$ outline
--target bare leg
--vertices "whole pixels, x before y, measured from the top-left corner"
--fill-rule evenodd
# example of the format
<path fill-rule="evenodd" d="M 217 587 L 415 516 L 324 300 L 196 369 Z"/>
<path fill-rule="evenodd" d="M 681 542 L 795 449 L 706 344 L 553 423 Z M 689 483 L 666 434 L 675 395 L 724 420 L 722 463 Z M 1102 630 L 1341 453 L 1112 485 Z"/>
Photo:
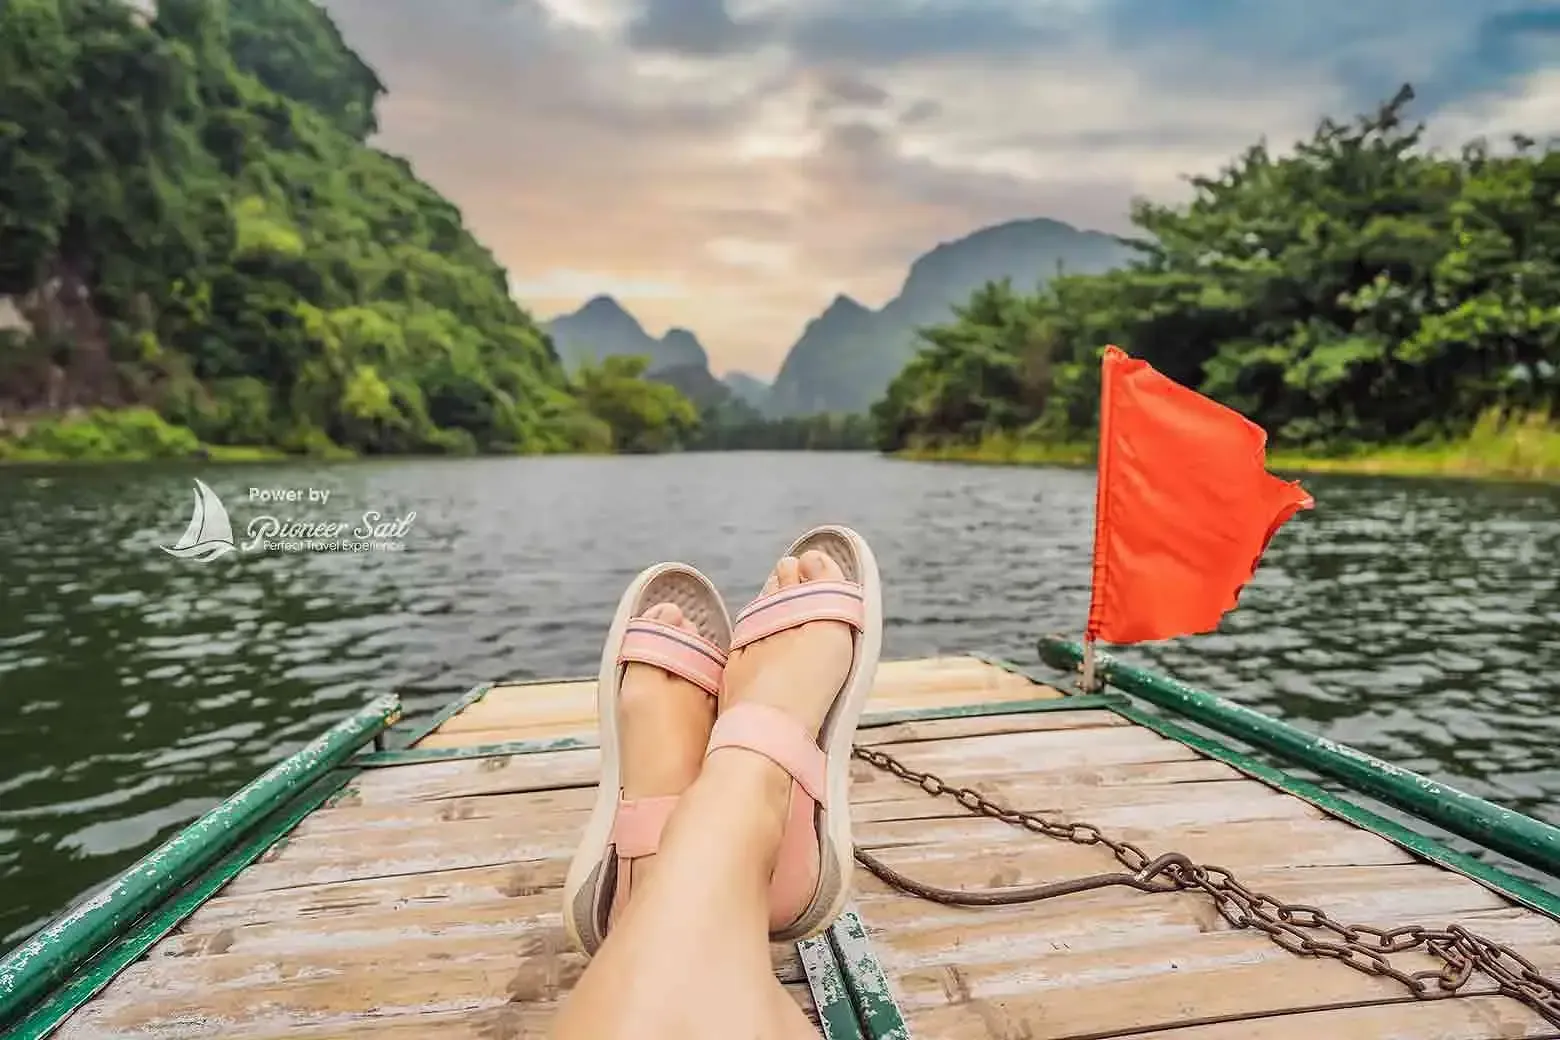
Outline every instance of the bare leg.
<path fill-rule="evenodd" d="M 773 975 L 768 938 L 768 888 L 788 809 L 792 779 L 768 759 L 743 749 L 723 748 L 711 753 L 669 820 L 651 870 L 636 873 L 630 901 L 561 1010 L 553 1026 L 554 1040 L 673 1040 L 796 1040 L 817 1035 Z M 777 634 L 733 654 L 727 668 L 725 705 L 751 700 L 784 709 L 816 733 L 849 668 L 852 650 L 851 630 L 838 622 L 820 621 Z M 807 580 L 838 580 L 842 573 L 824 554 L 780 561 L 765 590 Z M 638 740 L 636 719 L 625 709 L 623 729 L 625 778 L 629 777 L 629 742 Z"/>

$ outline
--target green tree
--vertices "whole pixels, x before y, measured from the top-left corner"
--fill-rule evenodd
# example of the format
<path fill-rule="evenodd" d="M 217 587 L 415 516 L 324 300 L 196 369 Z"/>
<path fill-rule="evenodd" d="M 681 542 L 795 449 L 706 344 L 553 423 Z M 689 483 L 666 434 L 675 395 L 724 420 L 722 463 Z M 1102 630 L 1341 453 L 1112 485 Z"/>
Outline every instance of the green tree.
<path fill-rule="evenodd" d="M 1288 156 L 1254 145 L 1215 176 L 1194 178 L 1192 201 L 1180 207 L 1139 203 L 1132 210 L 1140 258 L 1123 271 L 1059 278 L 1031 297 L 1015 296 L 1007 286 L 987 286 L 947 324 L 921 331 L 922 349 L 872 410 L 877 441 L 883 449 L 974 442 L 995 435 L 1065 440 L 1088 436 L 1097 420 L 1098 355 L 1113 342 L 1171 376 L 1245 412 L 1287 444 L 1318 450 L 1358 443 L 1405 442 L 1462 432 L 1490 408 L 1556 409 L 1560 396 L 1560 150 L 1520 137 L 1500 155 L 1478 141 L 1449 156 L 1422 147 L 1423 127 L 1405 120 L 1413 92 L 1406 87 L 1380 108 L 1347 124 L 1327 119 Z"/>
<path fill-rule="evenodd" d="M 670 386 L 643 378 L 650 359 L 636 356 L 609 356 L 598 364 L 582 366 L 575 377 L 578 391 L 587 409 L 611 430 L 613 445 L 617 451 L 636 453 L 669 451 L 678 448 L 697 426 L 699 418 L 697 410 L 679 391 Z"/>
<path fill-rule="evenodd" d="M 543 333 L 510 297 L 504 271 L 464 227 L 457 209 L 414 176 L 409 164 L 364 145 L 383 86 L 311 0 L 161 0 L 151 20 L 119 0 L 11 0 L 0 17 L 0 293 L 16 298 L 34 333 L 0 351 L 0 403 L 9 414 L 139 402 L 221 444 L 260 438 L 306 450 L 407 451 L 554 451 L 589 447 L 597 433 Z"/>

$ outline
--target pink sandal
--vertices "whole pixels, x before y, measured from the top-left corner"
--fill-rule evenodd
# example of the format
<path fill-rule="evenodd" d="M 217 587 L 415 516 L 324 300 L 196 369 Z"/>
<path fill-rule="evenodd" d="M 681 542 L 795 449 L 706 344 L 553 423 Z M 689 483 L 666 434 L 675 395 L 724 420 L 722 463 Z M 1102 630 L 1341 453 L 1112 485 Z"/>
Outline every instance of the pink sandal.
<path fill-rule="evenodd" d="M 664 826 L 679 796 L 627 799 L 622 797 L 620 749 L 617 721 L 618 700 L 627 663 L 650 664 L 687 679 L 714 697 L 718 696 L 732 628 L 723 600 L 708 578 L 694 568 L 680 563 L 661 563 L 638 574 L 621 598 L 604 646 L 597 686 L 601 772 L 596 801 L 565 881 L 564 921 L 571 940 L 586 955 L 593 955 L 603 942 L 610 924 L 627 900 L 630 886 L 630 861 L 656 853 Z M 663 602 L 674 603 L 699 630 L 699 636 L 640 616 L 652 607 Z"/>
<path fill-rule="evenodd" d="M 773 941 L 794 941 L 820 934 L 839 915 L 848 899 L 854 859 L 848 791 L 852 745 L 857 724 L 873 685 L 880 651 L 883 612 L 880 581 L 874 556 L 861 535 L 843 526 L 823 526 L 802 535 L 784 555 L 798 557 L 811 550 L 823 551 L 842 568 L 844 581 L 806 581 L 755 600 L 738 614 L 730 646 L 733 651 L 766 637 L 817 620 L 836 620 L 852 626 L 855 644 L 852 664 L 816 741 L 784 712 L 760 704 L 738 704 L 719 716 L 708 748 L 742 747 L 768 757 L 793 777 L 790 813 L 771 882 L 769 927 Z"/>

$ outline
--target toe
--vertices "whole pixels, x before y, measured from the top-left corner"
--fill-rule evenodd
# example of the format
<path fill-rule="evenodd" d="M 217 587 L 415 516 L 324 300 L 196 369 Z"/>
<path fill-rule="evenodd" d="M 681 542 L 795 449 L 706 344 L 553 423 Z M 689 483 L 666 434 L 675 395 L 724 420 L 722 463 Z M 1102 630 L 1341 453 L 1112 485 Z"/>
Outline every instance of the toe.
<path fill-rule="evenodd" d="M 675 628 L 684 628 L 688 624 L 681 610 L 675 603 L 664 602 L 655 605 L 644 612 L 642 617 Z"/>
<path fill-rule="evenodd" d="M 782 589 L 799 584 L 801 580 L 800 563 L 795 557 L 787 556 L 781 559 L 776 566 L 775 573 L 779 580 L 779 585 Z"/>
<path fill-rule="evenodd" d="M 837 562 L 826 553 L 815 549 L 804 553 L 798 562 L 801 579 L 808 581 L 837 581 L 844 579 L 844 573 Z"/>
<path fill-rule="evenodd" d="M 765 596 L 771 595 L 780 590 L 780 578 L 777 570 L 771 571 L 762 588 L 760 595 Z"/>

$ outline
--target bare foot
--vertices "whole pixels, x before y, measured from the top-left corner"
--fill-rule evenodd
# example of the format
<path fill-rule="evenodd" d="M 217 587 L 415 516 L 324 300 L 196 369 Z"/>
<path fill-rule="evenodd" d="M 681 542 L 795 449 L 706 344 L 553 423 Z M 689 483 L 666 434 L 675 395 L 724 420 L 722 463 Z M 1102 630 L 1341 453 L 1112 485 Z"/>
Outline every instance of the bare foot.
<path fill-rule="evenodd" d="M 695 684 L 655 666 L 631 661 L 626 667 L 618 702 L 623 797 L 627 799 L 680 795 L 698 776 L 716 714 L 716 700 Z M 698 629 L 675 604 L 661 603 L 644 612 L 644 617 L 698 636 Z M 634 860 L 635 882 L 654 856 Z"/>
<path fill-rule="evenodd" d="M 852 627 L 840 621 L 818 620 L 771 635 L 732 653 L 726 668 L 721 710 L 727 710 L 736 703 L 756 703 L 777 708 L 794 718 L 808 733 L 817 734 L 849 671 L 854 651 Z M 811 581 L 839 581 L 845 577 L 835 560 L 819 550 L 810 550 L 799 558 L 783 557 L 763 586 L 764 595 Z"/>

